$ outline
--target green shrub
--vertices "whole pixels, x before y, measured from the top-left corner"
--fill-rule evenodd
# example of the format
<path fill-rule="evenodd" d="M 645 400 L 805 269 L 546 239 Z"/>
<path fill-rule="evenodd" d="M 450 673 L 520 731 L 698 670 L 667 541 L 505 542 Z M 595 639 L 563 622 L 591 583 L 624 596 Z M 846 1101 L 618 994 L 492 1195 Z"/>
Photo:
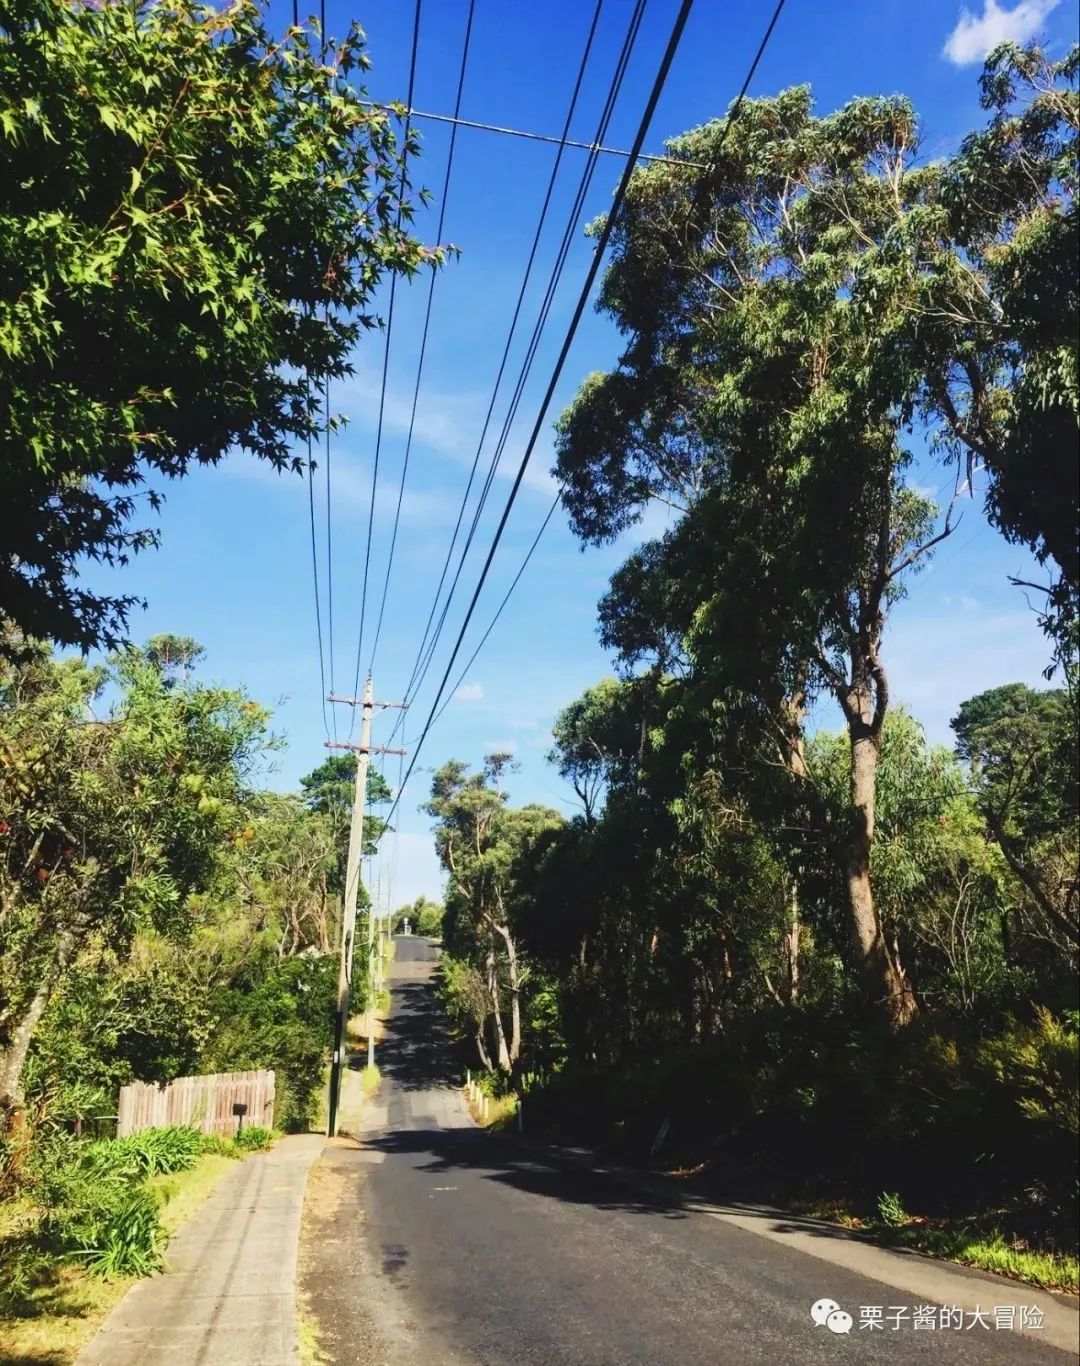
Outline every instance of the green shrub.
<path fill-rule="evenodd" d="M 238 1133 L 233 1141 L 236 1148 L 245 1151 L 259 1151 L 271 1147 L 274 1141 L 273 1131 L 257 1125 L 253 1125 L 243 1129 Z"/>
<path fill-rule="evenodd" d="M 139 1187 L 93 1211 L 92 1217 L 86 1220 L 75 1234 L 76 1246 L 73 1254 L 84 1259 L 89 1270 L 108 1279 L 123 1275 L 146 1276 L 160 1268 L 167 1239 L 159 1218 L 159 1201 L 153 1192 L 144 1187 Z"/>
<path fill-rule="evenodd" d="M 976 1052 L 976 1062 L 1004 1091 L 1025 1117 L 1076 1136 L 1080 1130 L 1080 1039 L 1073 1019 L 1057 1017 L 1040 1005 L 1031 1024 L 1021 1024 L 1010 1017 L 1001 1034 L 986 1040 Z"/>
<path fill-rule="evenodd" d="M 170 1126 L 144 1130 L 124 1138 L 100 1141 L 87 1145 L 86 1160 L 103 1172 L 111 1172 L 137 1179 L 189 1170 L 207 1148 L 207 1136 L 192 1128 L 183 1126 Z"/>
<path fill-rule="evenodd" d="M 149 1274 L 160 1266 L 167 1238 L 159 1217 L 160 1195 L 147 1185 L 149 1177 L 189 1170 L 205 1150 L 225 1150 L 225 1145 L 188 1127 L 172 1126 L 147 1130 L 121 1139 L 85 1141 L 57 1128 L 38 1131 L 26 1159 L 20 1193 L 35 1215 L 29 1228 L 10 1253 L 10 1273 L 14 1279 L 13 1302 L 26 1301 L 29 1286 L 42 1274 L 42 1259 L 71 1257 L 83 1261 L 91 1272 L 107 1277 Z"/>
<path fill-rule="evenodd" d="M 909 1216 L 905 1210 L 900 1196 L 896 1193 L 883 1192 L 879 1197 L 877 1204 L 878 1214 L 881 1222 L 891 1227 L 901 1227 L 909 1222 Z"/>

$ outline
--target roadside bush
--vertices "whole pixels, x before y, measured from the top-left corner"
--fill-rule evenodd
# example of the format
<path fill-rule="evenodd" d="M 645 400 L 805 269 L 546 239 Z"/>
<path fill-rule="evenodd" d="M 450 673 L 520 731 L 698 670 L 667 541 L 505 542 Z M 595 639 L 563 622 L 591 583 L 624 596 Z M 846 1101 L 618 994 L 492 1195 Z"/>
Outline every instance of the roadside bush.
<path fill-rule="evenodd" d="M 21 1227 L 0 1248 L 0 1268 L 5 1286 L 0 1305 L 7 1314 L 31 1313 L 33 1289 L 54 1275 L 58 1262 L 66 1258 L 79 1260 L 94 1274 L 106 1277 L 147 1275 L 160 1267 L 167 1237 L 160 1220 L 161 1194 L 148 1184 L 150 1178 L 190 1170 L 204 1152 L 237 1155 L 245 1149 L 263 1146 L 268 1131 L 254 1128 L 245 1132 L 239 1145 L 179 1125 L 147 1130 L 121 1139 L 86 1141 L 57 1126 L 38 1128 L 22 1155 L 15 1192 L 26 1214 Z"/>
<path fill-rule="evenodd" d="M 959 1019 L 927 1011 L 897 1034 L 840 1010 L 774 1008 L 735 1020 L 720 1039 L 639 1059 L 617 1071 L 594 1072 L 570 1068 L 529 1094 L 532 1123 L 570 1131 L 633 1158 L 647 1158 L 663 1119 L 671 1126 L 658 1158 L 669 1166 L 709 1162 L 717 1173 L 764 1199 L 827 1195 L 873 1214 L 881 1191 L 889 1192 L 895 1209 L 962 1219 L 994 1210 L 1006 1233 L 1058 1248 L 1075 1247 L 1077 1223 L 1075 1157 L 1080 1081 L 1080 1039 L 1072 1017 L 1035 1009 L 1026 1021 L 1012 1016 Z"/>
<path fill-rule="evenodd" d="M 90 1208 L 83 1220 L 70 1226 L 69 1239 L 74 1242 L 74 1254 L 83 1259 L 89 1271 L 108 1279 L 123 1275 L 146 1276 L 160 1268 L 167 1239 L 159 1218 L 160 1201 L 154 1192 L 144 1186 L 132 1189 Z"/>
<path fill-rule="evenodd" d="M 264 1127 L 253 1125 L 241 1130 L 233 1140 L 235 1148 L 242 1151 L 260 1151 L 270 1148 L 274 1141 L 274 1135 L 272 1131 Z"/>
<path fill-rule="evenodd" d="M 287 1131 L 306 1130 L 314 1119 L 322 1083 L 324 1057 L 331 1044 L 336 993 L 337 959 L 334 955 L 304 956 L 251 965 L 250 976 L 213 994 L 213 1014 L 219 1023 L 203 1058 L 203 1067 L 214 1072 L 272 1067 L 276 1074 L 275 1128 Z"/>
<path fill-rule="evenodd" d="M 194 1165 L 200 1155 L 208 1150 L 207 1136 L 192 1128 L 183 1126 L 170 1126 L 144 1130 L 124 1138 L 98 1141 L 87 1145 L 85 1159 L 91 1166 L 136 1180 L 188 1170 Z"/>

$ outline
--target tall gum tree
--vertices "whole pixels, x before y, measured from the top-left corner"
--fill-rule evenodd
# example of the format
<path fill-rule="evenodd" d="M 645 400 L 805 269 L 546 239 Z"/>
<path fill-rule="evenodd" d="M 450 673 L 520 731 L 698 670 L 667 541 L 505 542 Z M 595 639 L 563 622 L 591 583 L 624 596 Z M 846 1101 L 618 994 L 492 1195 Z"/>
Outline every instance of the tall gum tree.
<path fill-rule="evenodd" d="M 792 777 L 805 778 L 800 744 L 804 711 L 822 691 L 833 694 L 847 721 L 851 766 L 847 829 L 841 844 L 854 961 L 870 998 L 894 1024 L 904 1024 L 916 1009 L 910 982 L 885 940 L 870 881 L 876 770 L 890 691 L 880 645 L 888 608 L 903 594 L 903 580 L 954 525 L 951 506 L 944 520 L 903 482 L 911 458 L 902 440 L 915 398 L 854 299 L 869 258 L 901 212 L 924 193 L 923 173 L 911 165 L 918 133 L 912 108 L 902 98 L 857 99 L 830 118 L 815 118 L 805 87 L 744 105 L 732 127 L 712 123 L 672 142 L 668 150 L 694 166 L 656 165 L 635 173 L 599 301 L 628 339 L 617 370 L 589 378 L 559 423 L 557 471 L 572 524 L 585 542 L 605 542 L 633 523 L 652 498 L 676 505 L 683 520 L 621 572 L 601 609 L 610 639 L 622 634 L 632 652 L 677 655 L 670 636 L 680 635 L 697 691 L 706 699 L 734 690 L 753 699 L 769 717 Z"/>

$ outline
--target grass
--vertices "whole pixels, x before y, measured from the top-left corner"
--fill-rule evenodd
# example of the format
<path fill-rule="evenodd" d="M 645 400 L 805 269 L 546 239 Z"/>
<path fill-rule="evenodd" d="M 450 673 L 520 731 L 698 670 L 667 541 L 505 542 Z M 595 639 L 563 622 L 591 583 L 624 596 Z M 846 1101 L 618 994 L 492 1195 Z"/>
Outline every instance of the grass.
<path fill-rule="evenodd" d="M 967 1223 L 911 1216 L 886 1195 L 879 1200 L 879 1218 L 861 1218 L 840 1202 L 798 1203 L 798 1212 L 835 1222 L 868 1235 L 887 1246 L 901 1247 L 939 1259 L 1000 1275 L 1044 1289 L 1074 1293 L 1080 1292 L 1080 1259 L 1076 1254 L 1033 1249 L 1021 1239 L 1008 1240 L 997 1228 L 979 1228 Z"/>
<path fill-rule="evenodd" d="M 91 1274 L 74 1262 L 61 1265 L 53 1281 L 34 1292 L 33 1301 L 40 1312 L 33 1317 L 0 1320 L 0 1361 L 39 1366 L 69 1366 L 136 1278 L 126 1277 L 107 1281 Z M 160 1192 L 165 1202 L 160 1219 L 171 1235 L 235 1165 L 235 1159 L 219 1153 L 203 1154 L 189 1171 L 151 1178 L 147 1185 Z M 16 1232 L 24 1215 L 16 1204 L 9 1204 L 0 1211 L 0 1238 Z"/>
<path fill-rule="evenodd" d="M 327 1062 L 323 1067 L 321 1084 L 318 1094 L 318 1099 L 313 1129 L 317 1133 L 325 1133 L 328 1122 L 328 1107 L 331 1064 Z"/>
<path fill-rule="evenodd" d="M 1000 1232 L 984 1233 L 964 1227 L 935 1227 L 913 1222 L 896 1227 L 873 1222 L 866 1226 L 868 1231 L 889 1245 L 905 1247 L 928 1255 L 1004 1276 L 1046 1289 L 1076 1292 L 1080 1287 L 1080 1261 L 1075 1255 L 1032 1250 L 1020 1241 L 1008 1243 Z"/>
<path fill-rule="evenodd" d="M 209 1153 L 203 1155 L 191 1170 L 171 1175 L 151 1178 L 147 1185 L 161 1193 L 164 1203 L 161 1213 L 161 1222 L 171 1236 L 193 1211 L 212 1191 L 228 1171 L 235 1167 L 236 1158 L 223 1154 Z"/>
<path fill-rule="evenodd" d="M 467 1103 L 473 1118 L 478 1125 L 495 1131 L 508 1129 L 514 1126 L 516 1121 L 518 1098 L 513 1092 L 500 1097 L 487 1096 L 487 1114 L 483 1116 L 479 1105 L 467 1096 Z"/>
<path fill-rule="evenodd" d="M 319 1340 L 317 1324 L 307 1309 L 303 1295 L 297 1295 L 297 1331 L 301 1366 L 324 1366 L 328 1359 L 322 1352 Z"/>
<path fill-rule="evenodd" d="M 374 1094 L 378 1089 L 381 1079 L 381 1075 L 378 1066 L 373 1064 L 364 1066 L 361 1075 L 361 1084 L 363 1095 L 367 1098 Z"/>

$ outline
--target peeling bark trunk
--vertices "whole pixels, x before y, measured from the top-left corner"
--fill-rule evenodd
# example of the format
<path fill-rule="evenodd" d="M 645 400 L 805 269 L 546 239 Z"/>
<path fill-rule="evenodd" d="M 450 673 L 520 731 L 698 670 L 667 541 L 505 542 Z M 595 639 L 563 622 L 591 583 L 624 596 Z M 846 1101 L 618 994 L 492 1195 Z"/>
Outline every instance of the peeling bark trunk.
<path fill-rule="evenodd" d="M 518 1061 L 521 1051 L 521 1033 L 520 983 L 515 945 L 508 926 L 498 925 L 495 928 L 504 941 L 507 953 L 509 985 L 511 996 L 511 1036 L 509 1048 L 509 1061 L 512 1066 Z"/>
<path fill-rule="evenodd" d="M 11 1031 L 9 1044 L 0 1051 L 0 1107 L 20 1107 L 24 1098 L 21 1084 L 22 1072 L 35 1031 L 48 1004 L 57 981 L 70 956 L 73 939 L 70 933 L 63 933 L 58 940 L 56 954 L 44 973 L 35 993 L 26 1009 Z"/>
<path fill-rule="evenodd" d="M 510 1072 L 511 1064 L 501 1012 L 501 1001 L 498 985 L 495 950 L 492 944 L 487 959 L 487 972 L 488 990 L 492 1006 L 492 1014 L 498 1063 L 499 1069 L 505 1072 Z"/>
<path fill-rule="evenodd" d="M 849 904 L 850 929 L 857 966 L 871 1000 L 883 1008 L 894 1028 L 908 1023 L 917 1011 L 910 985 L 890 956 L 872 891 L 870 862 L 875 826 L 876 779 L 880 748 L 880 724 L 870 719 L 870 695 L 868 683 L 854 687 L 845 700 L 851 748 L 849 829 L 841 854 Z"/>
<path fill-rule="evenodd" d="M 800 964 L 799 959 L 801 935 L 801 923 L 799 909 L 797 884 L 793 879 L 790 896 L 790 918 L 784 941 L 787 975 L 787 992 L 788 1002 L 793 1005 L 797 1002 L 799 994 L 800 976 Z"/>
<path fill-rule="evenodd" d="M 482 1065 L 486 1071 L 492 1071 L 493 1069 L 490 1057 L 485 1044 L 483 1034 L 483 1026 L 482 1024 L 476 1029 L 475 1040 L 478 1052 Z"/>

